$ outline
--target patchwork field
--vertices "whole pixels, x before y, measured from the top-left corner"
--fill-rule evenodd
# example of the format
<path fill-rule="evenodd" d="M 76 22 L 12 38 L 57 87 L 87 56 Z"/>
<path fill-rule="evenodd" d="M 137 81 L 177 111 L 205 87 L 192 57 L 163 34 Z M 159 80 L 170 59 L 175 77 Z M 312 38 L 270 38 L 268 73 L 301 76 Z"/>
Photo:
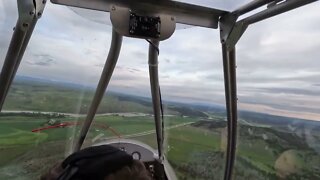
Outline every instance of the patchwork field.
<path fill-rule="evenodd" d="M 5 110 L 0 115 L 0 179 L 33 179 L 44 172 L 55 163 L 64 158 L 70 151 L 73 142 L 76 138 L 93 94 L 92 90 L 40 82 L 33 82 L 16 81 L 10 91 L 9 96 L 5 104 Z M 234 178 L 238 180 L 259 179 L 320 179 L 320 124 L 316 122 L 246 112 L 241 114 L 238 126 L 237 154 L 234 170 Z M 195 179 L 199 180 L 216 179 L 222 179 L 224 171 L 227 134 L 224 112 L 220 109 L 202 110 L 205 108 L 177 103 L 165 103 L 165 140 L 166 156 L 176 173 L 179 179 Z M 111 93 L 103 99 L 101 106 L 85 142 L 85 147 L 93 144 L 116 138 L 125 138 L 134 139 L 145 143 L 156 149 L 156 140 L 150 99 Z M 31 131 L 41 128 L 65 123 L 74 124 L 70 126 L 47 129 L 35 132 Z"/>

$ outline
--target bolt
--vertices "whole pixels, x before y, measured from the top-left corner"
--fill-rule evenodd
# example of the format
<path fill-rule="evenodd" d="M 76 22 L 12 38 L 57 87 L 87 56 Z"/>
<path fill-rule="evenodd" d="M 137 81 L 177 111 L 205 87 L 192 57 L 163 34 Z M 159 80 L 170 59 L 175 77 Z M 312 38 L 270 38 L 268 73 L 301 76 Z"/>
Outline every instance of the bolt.
<path fill-rule="evenodd" d="M 24 27 L 28 27 L 30 25 L 27 23 L 23 23 L 22 26 Z"/>
<path fill-rule="evenodd" d="M 43 0 L 42 3 L 45 4 L 46 2 L 46 0 Z"/>
<path fill-rule="evenodd" d="M 34 15 L 34 12 L 32 11 L 29 12 L 30 15 Z"/>
<path fill-rule="evenodd" d="M 37 13 L 38 17 L 39 17 L 43 14 L 40 12 Z"/>

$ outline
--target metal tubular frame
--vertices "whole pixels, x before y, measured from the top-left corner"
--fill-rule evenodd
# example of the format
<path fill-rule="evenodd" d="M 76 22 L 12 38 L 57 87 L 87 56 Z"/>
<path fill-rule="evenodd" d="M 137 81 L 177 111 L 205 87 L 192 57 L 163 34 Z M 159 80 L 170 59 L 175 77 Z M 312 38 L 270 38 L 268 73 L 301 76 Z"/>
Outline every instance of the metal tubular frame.
<path fill-rule="evenodd" d="M 271 2 L 273 2 L 276 0 L 256 0 L 252 1 L 239 8 L 232 12 L 234 14 L 238 16 L 245 14 L 249 12 L 265 5 Z"/>
<path fill-rule="evenodd" d="M 34 29 L 38 20 L 41 16 L 45 7 L 46 1 L 40 1 L 38 0 L 34 1 L 31 0 L 27 1 L 18 1 L 18 7 L 19 17 L 17 21 L 7 53 L 3 65 L 0 76 L 0 112 L 3 106 L 10 87 L 12 83 L 20 64 L 27 46 L 32 35 Z"/>
<path fill-rule="evenodd" d="M 163 123 L 162 121 L 160 111 L 161 113 L 160 91 L 159 83 L 158 70 L 158 53 L 157 49 L 159 46 L 159 41 L 153 40 L 151 40 L 151 42 L 149 46 L 149 68 L 150 84 L 152 97 L 153 109 L 155 124 L 157 140 L 158 150 L 159 160 L 162 161 L 163 159 L 163 148 L 164 134 Z"/>
<path fill-rule="evenodd" d="M 222 43 L 223 66 L 225 84 L 225 96 L 226 100 L 227 120 L 227 127 L 228 137 L 227 141 L 226 160 L 224 180 L 228 180 L 232 179 L 232 175 L 234 163 L 236 147 L 237 127 L 237 99 L 236 76 L 236 66 L 235 47 L 231 48 L 227 48 L 227 45 L 224 43 Z"/>
<path fill-rule="evenodd" d="M 277 4 L 277 0 L 269 1 L 271 0 L 257 0 L 230 13 L 226 14 L 220 18 L 220 31 L 222 47 L 225 89 L 227 116 L 228 140 L 227 144 L 226 159 L 225 171 L 224 176 L 224 180 L 232 180 L 232 174 L 236 153 L 237 123 L 237 99 L 236 76 L 236 58 L 235 47 L 237 43 L 249 25 L 257 22 L 271 17 L 291 10 L 310 3 L 314 2 L 319 0 L 288 0 Z M 267 7 L 267 9 L 243 19 L 237 22 L 238 16 L 251 11 L 264 5 L 270 2 L 275 3 Z"/>
<path fill-rule="evenodd" d="M 11 80 L 13 79 L 15 69 L 19 68 L 15 65 L 18 64 L 19 59 L 19 55 L 25 53 L 20 51 L 22 48 L 25 37 L 27 32 L 22 30 L 19 25 L 19 19 L 18 21 L 12 37 L 7 53 L 2 69 L 0 76 L 0 85 L 1 83 L 0 90 L 0 109 L 1 111 L 9 88 L 11 84 Z"/>
<path fill-rule="evenodd" d="M 287 0 L 285 1 L 274 5 L 260 12 L 241 20 L 241 22 L 247 25 L 255 23 L 282 13 L 295 9 L 301 6 L 303 6 L 317 1 L 319 0 Z"/>
<path fill-rule="evenodd" d="M 74 147 L 73 152 L 79 151 L 85 139 L 93 120 L 97 111 L 99 105 L 104 95 L 107 88 L 117 62 L 120 53 L 122 42 L 123 37 L 120 35 L 114 30 L 112 32 L 112 39 L 110 48 L 108 56 L 100 79 L 94 96 L 89 109 L 85 120 L 81 130 L 79 138 Z"/>

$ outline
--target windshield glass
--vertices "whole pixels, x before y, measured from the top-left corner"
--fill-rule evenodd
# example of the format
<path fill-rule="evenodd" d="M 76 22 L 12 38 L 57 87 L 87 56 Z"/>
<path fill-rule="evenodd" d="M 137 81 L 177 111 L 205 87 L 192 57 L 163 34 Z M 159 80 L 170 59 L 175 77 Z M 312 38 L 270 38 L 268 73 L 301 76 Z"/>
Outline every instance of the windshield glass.
<path fill-rule="evenodd" d="M 266 21 L 250 27 L 237 46 L 237 67 L 239 108 L 237 153 L 233 179 L 320 179 L 320 151 L 319 94 L 320 64 L 316 60 L 319 55 L 320 37 L 319 6 L 312 5 Z M 107 13 L 55 5 L 48 2 L 43 15 L 38 22 L 6 100 L 0 116 L 0 179 L 34 179 L 45 172 L 56 163 L 62 160 L 72 152 L 73 145 L 79 136 L 80 130 L 91 103 L 107 57 L 111 40 L 112 27 Z M 219 30 L 187 26 L 190 28 L 177 30 L 170 39 L 160 42 L 159 75 L 164 115 L 165 138 L 164 142 L 165 156 L 179 179 L 223 179 L 225 164 L 225 155 L 227 144 L 227 126 L 221 46 Z M 124 139 L 136 140 L 149 146 L 157 153 L 157 144 L 151 97 L 148 63 L 148 42 L 140 39 L 124 38 L 119 59 L 108 88 L 104 96 L 82 147 Z M 2 67 L 17 18 L 16 1 L 4 0 L 0 2 L 0 63 Z M 248 1 L 239 1 L 233 4 L 228 1 L 219 1 L 216 6 L 210 1 L 200 1 L 196 4 L 231 10 Z"/>
<path fill-rule="evenodd" d="M 313 6 L 303 7 L 254 25 L 245 33 L 238 46 L 238 89 L 239 107 L 237 155 L 234 175 L 234 179 L 319 179 L 320 159 L 320 108 L 320 90 L 319 86 L 320 72 L 319 54 L 320 40 L 320 30 L 319 1 Z"/>
<path fill-rule="evenodd" d="M 23 177 L 29 180 L 38 177 L 54 164 L 71 153 L 72 145 L 77 140 L 81 126 L 91 102 L 107 56 L 111 37 L 111 28 L 107 20 L 103 21 L 103 17 L 109 18 L 105 13 L 89 11 L 83 14 L 83 10 L 48 4 L 45 10 L 45 14 L 38 23 L 23 60 L 10 90 L 0 117 L 1 123 L 1 155 L 7 158 L 2 158 L 0 164 L 1 178 L 5 179 Z M 212 42 L 208 41 L 205 49 L 199 46 L 209 37 L 218 40 L 220 35 L 215 31 L 203 28 L 191 28 L 180 30 L 168 40 L 160 43 L 159 71 L 161 91 L 163 100 L 165 128 L 165 154 L 178 177 L 182 179 L 189 177 L 204 179 L 216 177 L 222 178 L 224 163 L 223 156 L 224 148 L 220 146 L 221 139 L 225 138 L 225 122 L 222 63 L 219 56 L 212 60 L 212 54 L 218 53 L 220 49 L 218 41 Z M 157 146 L 148 73 L 148 43 L 143 40 L 124 38 L 122 50 L 107 93 L 102 100 L 93 123 L 85 140 L 84 147 L 105 142 L 110 140 L 127 139 L 133 139 L 151 146 L 157 154 Z M 12 28 L 5 24 L 2 29 L 10 37 Z M 3 41 L 4 47 L 1 55 L 3 60 L 9 41 Z M 193 38 L 188 38 L 190 33 L 200 35 Z M 210 171 L 203 172 L 208 166 L 213 167 Z M 187 54 L 196 49 L 199 53 L 194 54 Z M 92 13 L 101 17 L 93 19 Z M 12 2 L 6 2 L 10 6 L 16 4 Z"/>

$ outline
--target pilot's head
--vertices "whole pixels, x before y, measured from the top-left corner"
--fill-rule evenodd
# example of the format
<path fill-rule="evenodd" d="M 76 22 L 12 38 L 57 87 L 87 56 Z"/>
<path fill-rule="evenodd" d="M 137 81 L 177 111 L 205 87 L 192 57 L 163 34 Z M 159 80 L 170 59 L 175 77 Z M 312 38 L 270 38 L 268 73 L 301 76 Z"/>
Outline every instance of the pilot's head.
<path fill-rule="evenodd" d="M 116 148 L 108 145 L 104 145 L 100 146 L 95 146 L 83 149 L 73 154 L 66 158 L 63 162 L 56 165 L 46 174 L 41 177 L 41 180 L 130 180 L 149 180 L 151 179 L 147 170 L 142 162 L 135 160 L 129 155 L 127 153 Z"/>

